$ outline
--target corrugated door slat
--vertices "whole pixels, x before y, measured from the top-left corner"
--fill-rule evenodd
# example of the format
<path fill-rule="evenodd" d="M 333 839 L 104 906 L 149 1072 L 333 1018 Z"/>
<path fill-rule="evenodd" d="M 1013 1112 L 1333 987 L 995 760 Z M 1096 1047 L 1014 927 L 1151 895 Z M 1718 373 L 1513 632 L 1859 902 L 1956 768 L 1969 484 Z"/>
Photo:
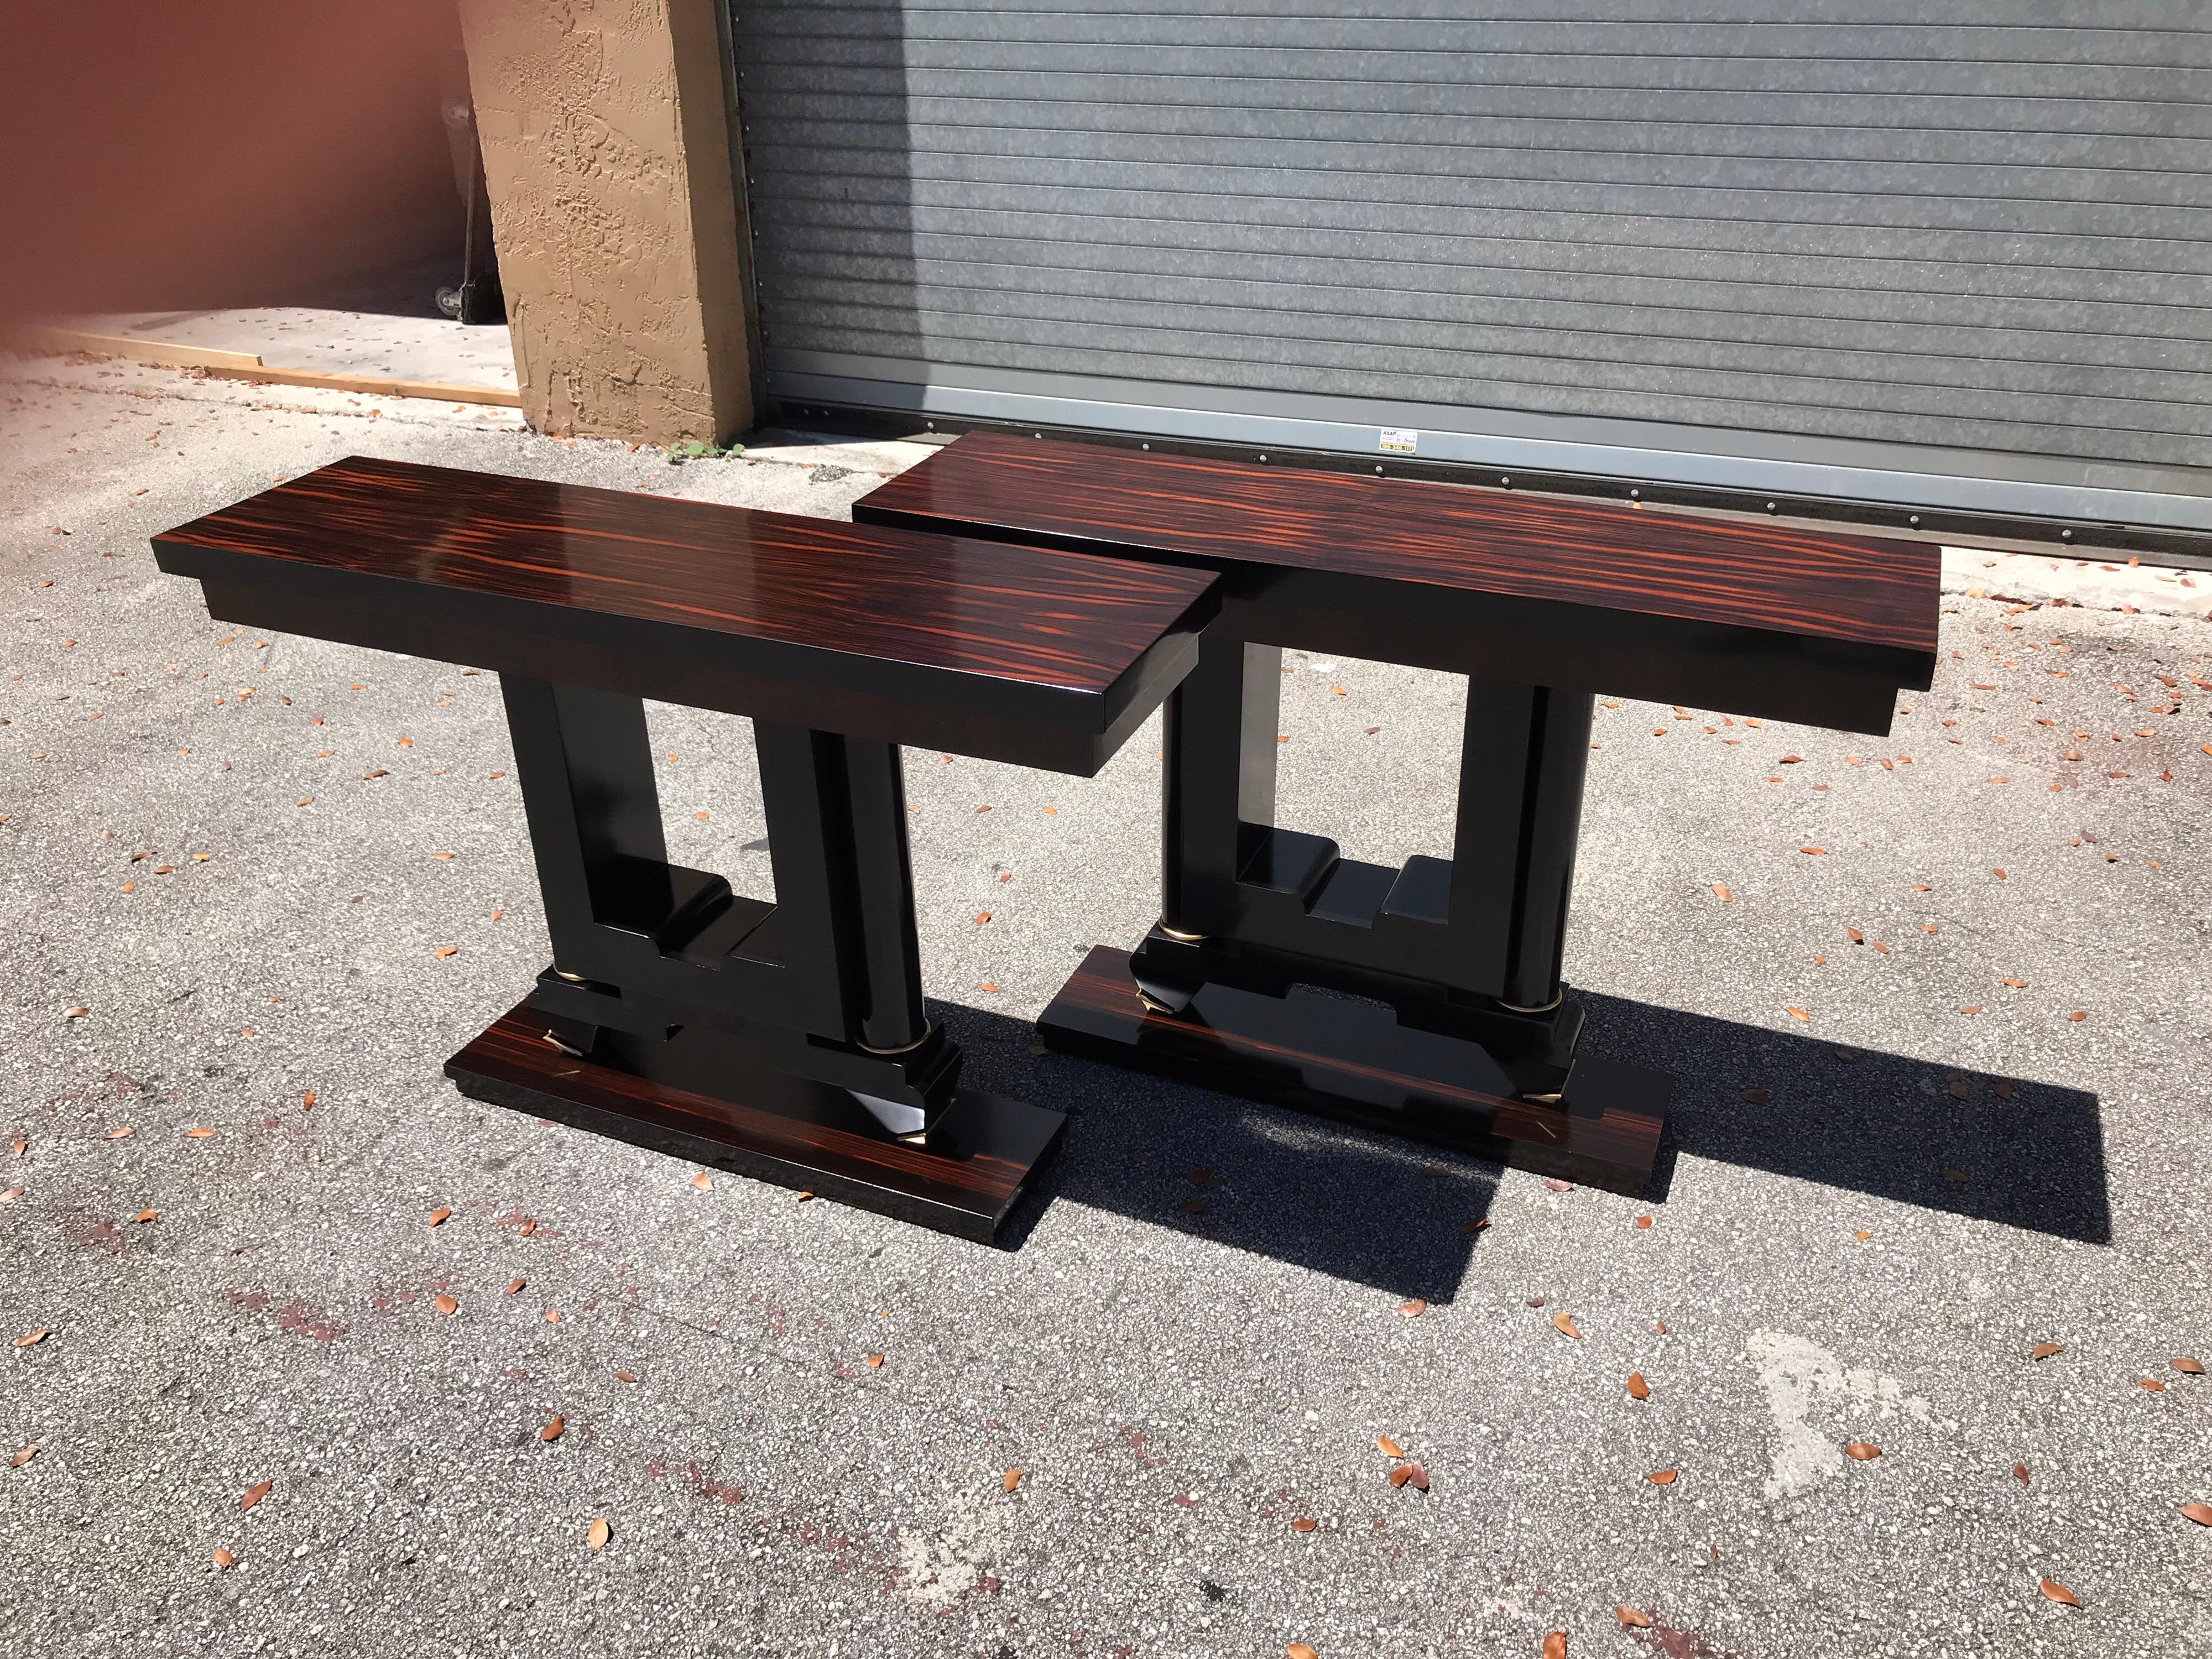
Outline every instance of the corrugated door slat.
<path fill-rule="evenodd" d="M 1171 388 L 1187 406 L 1231 395 L 1381 399 L 1441 410 L 1435 423 L 1479 431 L 1485 411 L 1654 423 L 1750 433 L 2185 469 L 2212 465 L 2212 17 L 2200 0 L 1984 0 L 1972 23 L 1926 21 L 1936 8 L 1886 1 L 1392 0 L 1386 17 L 1346 0 L 1291 0 L 1291 11 L 1233 0 L 733 0 L 759 287 L 771 382 L 871 362 L 905 383 L 994 372 Z"/>

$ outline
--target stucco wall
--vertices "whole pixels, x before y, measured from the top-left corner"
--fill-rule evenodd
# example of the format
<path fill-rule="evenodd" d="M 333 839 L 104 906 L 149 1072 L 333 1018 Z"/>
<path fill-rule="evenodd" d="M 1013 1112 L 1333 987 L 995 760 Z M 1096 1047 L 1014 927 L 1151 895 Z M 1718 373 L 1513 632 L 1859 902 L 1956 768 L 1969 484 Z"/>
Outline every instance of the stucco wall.
<path fill-rule="evenodd" d="M 725 439 L 752 422 L 739 249 L 724 88 L 712 0 L 461 0 L 463 27 L 526 416 L 544 433 L 661 441 Z"/>

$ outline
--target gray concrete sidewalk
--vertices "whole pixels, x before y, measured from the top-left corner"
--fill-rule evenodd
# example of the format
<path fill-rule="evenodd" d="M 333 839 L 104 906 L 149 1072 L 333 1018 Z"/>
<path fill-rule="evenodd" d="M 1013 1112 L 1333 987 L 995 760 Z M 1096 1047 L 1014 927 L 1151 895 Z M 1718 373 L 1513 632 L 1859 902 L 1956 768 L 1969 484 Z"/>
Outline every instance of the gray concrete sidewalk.
<path fill-rule="evenodd" d="M 2212 1534 L 2177 1510 L 2212 1498 L 2212 1382 L 2171 1362 L 2212 1357 L 2204 1066 L 2212 641 L 2170 572 L 2088 571 L 2057 609 L 1954 555 L 1939 680 L 1878 740 L 1610 699 L 1601 708 L 1569 963 L 1597 1049 L 1676 1073 L 1675 1151 L 1660 1192 L 1621 1200 L 1036 1051 L 1028 1024 L 1090 944 L 1133 942 L 1154 914 L 1157 728 L 1088 782 L 915 751 L 907 757 L 927 970 L 975 1080 L 1077 1115 L 1017 1249 L 997 1253 L 678 1164 L 460 1099 L 439 1066 L 525 988 L 547 954 L 492 676 L 209 623 L 195 588 L 154 572 L 149 533 L 347 453 L 373 453 L 834 514 L 919 450 L 831 444 L 672 469 L 650 451 L 532 436 L 507 411 L 281 392 L 129 368 L 15 362 L 0 381 L 0 880 L 9 965 L 0 1038 L 0 1628 L 21 1653 L 979 1656 L 1528 1655 L 1559 1629 L 1575 1656 L 2172 1655 L 2212 1650 Z M 1291 653 L 1281 816 L 1383 860 L 1444 848 L 1458 682 Z M 653 720 L 676 855 L 768 893 L 745 723 L 661 708 Z M 1391 1487 L 1382 1435 L 1426 1465 L 1430 1491 Z"/>

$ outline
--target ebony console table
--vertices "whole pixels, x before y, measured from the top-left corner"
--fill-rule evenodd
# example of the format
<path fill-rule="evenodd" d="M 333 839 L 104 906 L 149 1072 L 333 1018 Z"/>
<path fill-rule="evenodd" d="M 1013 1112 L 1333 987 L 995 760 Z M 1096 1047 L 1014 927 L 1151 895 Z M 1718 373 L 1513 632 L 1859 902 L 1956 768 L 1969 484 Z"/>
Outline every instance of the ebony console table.
<path fill-rule="evenodd" d="M 1936 651 L 1939 550 L 1921 543 L 1593 501 L 974 433 L 861 500 L 855 520 L 1099 554 L 1222 577 L 1220 616 L 1205 629 L 1199 666 L 1167 703 L 1162 919 L 1134 952 L 1095 949 L 1040 1021 L 1053 1044 L 1634 1193 L 1650 1178 L 1672 1085 L 1660 1072 L 1577 1051 L 1582 1015 L 1559 975 L 1595 690 L 1876 733 L 1888 730 L 1897 689 L 1929 685 Z M 1345 859 L 1333 842 L 1273 823 L 1281 647 L 1453 671 L 1470 677 L 1453 856 L 1390 869 Z"/>
<path fill-rule="evenodd" d="M 978 1239 L 990 1239 L 1061 1132 L 1061 1114 L 957 1085 L 958 1048 L 924 1015 L 898 744 L 908 744 L 1089 775 L 1192 669 L 1212 605 L 1211 573 L 405 464 L 351 458 L 154 538 L 160 568 L 200 580 L 211 616 L 230 622 L 485 666 L 500 672 L 555 958 L 526 996 L 446 1067 L 465 1094 Z M 777 899 L 773 905 L 733 894 L 724 878 L 669 862 L 641 701 L 647 697 L 753 716 Z"/>

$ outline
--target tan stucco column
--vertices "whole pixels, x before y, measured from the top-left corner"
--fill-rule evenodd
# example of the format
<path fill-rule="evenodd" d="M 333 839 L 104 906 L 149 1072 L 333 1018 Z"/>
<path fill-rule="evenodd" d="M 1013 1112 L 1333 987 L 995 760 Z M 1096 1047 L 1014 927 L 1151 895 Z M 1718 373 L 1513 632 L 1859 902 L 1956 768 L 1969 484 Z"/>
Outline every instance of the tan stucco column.
<path fill-rule="evenodd" d="M 714 0 L 461 0 L 460 8 L 499 258 L 526 419 L 548 434 L 622 437 L 634 441 L 722 441 L 753 422 L 732 155 Z"/>

